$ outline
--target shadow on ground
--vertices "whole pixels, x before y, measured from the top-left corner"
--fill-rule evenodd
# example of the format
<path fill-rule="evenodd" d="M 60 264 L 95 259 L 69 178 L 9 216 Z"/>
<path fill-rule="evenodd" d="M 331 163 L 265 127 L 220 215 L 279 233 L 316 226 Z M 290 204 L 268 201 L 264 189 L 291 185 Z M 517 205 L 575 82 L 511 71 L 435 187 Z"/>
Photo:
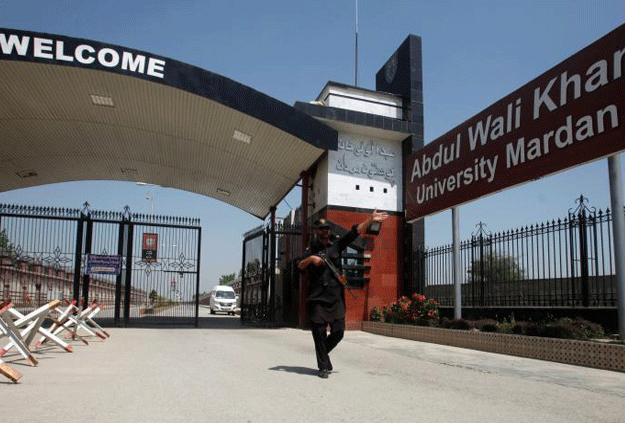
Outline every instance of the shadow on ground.
<path fill-rule="evenodd" d="M 317 376 L 319 370 L 305 367 L 295 366 L 286 366 L 282 365 L 280 366 L 276 366 L 268 369 L 275 371 L 282 371 L 291 373 L 295 373 L 305 375 Z"/>

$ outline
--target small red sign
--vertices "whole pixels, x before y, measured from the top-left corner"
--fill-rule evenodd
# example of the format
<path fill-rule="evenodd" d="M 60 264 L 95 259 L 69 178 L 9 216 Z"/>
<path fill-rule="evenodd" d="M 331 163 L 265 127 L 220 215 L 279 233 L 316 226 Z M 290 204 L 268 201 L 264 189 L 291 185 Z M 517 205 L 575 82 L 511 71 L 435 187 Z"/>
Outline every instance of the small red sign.
<path fill-rule="evenodd" d="M 152 233 L 144 233 L 143 236 L 142 257 L 142 261 L 148 263 L 155 262 L 157 261 L 158 241 L 158 234 Z"/>

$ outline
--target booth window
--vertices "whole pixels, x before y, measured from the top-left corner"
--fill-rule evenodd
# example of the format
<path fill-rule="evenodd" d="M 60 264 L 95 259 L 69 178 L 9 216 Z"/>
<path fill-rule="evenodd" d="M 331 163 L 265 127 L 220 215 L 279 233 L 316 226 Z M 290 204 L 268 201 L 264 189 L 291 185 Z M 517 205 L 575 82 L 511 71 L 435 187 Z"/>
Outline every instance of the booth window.
<path fill-rule="evenodd" d="M 341 256 L 341 264 L 343 272 L 348 279 L 350 285 L 355 288 L 363 288 L 365 281 L 364 250 L 357 249 L 352 246 L 348 246 Z"/>

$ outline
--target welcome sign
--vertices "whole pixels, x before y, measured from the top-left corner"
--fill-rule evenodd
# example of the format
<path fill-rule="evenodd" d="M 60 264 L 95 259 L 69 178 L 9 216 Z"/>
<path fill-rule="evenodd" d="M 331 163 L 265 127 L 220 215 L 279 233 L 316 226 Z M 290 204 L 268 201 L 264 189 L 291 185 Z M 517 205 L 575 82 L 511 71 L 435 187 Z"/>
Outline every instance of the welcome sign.
<path fill-rule="evenodd" d="M 625 149 L 625 134 L 622 128 L 625 108 L 625 79 L 623 75 L 625 55 L 625 24 L 621 26 L 532 81 L 408 157 L 404 168 L 406 184 L 406 220 L 412 221 L 497 191 L 615 153 Z"/>
<path fill-rule="evenodd" d="M 165 75 L 166 60 L 133 50 L 86 40 L 13 30 L 0 29 L 0 54 L 11 59 L 87 67 L 104 70 L 109 70 L 163 79 Z"/>

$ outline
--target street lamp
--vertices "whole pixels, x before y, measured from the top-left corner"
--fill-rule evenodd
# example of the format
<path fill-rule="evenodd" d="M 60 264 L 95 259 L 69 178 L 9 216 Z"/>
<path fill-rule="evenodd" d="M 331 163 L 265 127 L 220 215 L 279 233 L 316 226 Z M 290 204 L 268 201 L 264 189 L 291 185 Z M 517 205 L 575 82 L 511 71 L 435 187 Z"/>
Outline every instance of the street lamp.
<path fill-rule="evenodd" d="M 145 199 L 149 202 L 150 206 L 151 214 L 154 215 L 154 191 L 147 191 L 145 194 Z M 153 187 L 160 187 L 160 185 L 142 182 L 136 182 L 136 184 L 140 186 Z"/>

